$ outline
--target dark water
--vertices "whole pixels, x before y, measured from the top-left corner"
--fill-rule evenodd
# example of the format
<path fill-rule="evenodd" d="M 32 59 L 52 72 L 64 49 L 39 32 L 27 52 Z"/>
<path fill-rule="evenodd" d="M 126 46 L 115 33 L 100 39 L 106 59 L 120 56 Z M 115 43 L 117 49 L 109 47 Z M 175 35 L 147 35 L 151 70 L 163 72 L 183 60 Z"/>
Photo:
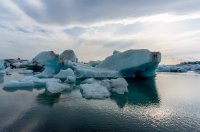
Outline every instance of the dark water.
<path fill-rule="evenodd" d="M 137 131 L 200 131 L 200 75 L 198 75 L 193 73 L 185 74 L 159 73 L 155 79 L 137 80 L 129 79 L 129 93 L 124 96 L 120 96 L 114 95 L 110 98 L 105 100 L 87 100 L 82 97 L 79 89 L 76 89 L 71 92 L 65 92 L 61 94 L 50 95 L 43 89 L 26 89 L 5 91 L 2 87 L 2 82 L 10 80 L 23 78 L 23 76 L 14 73 L 12 76 L 5 76 L 4 79 L 0 79 L 0 131 L 25 131 L 23 132 L 37 131 L 51 132 L 62 131 Z"/>

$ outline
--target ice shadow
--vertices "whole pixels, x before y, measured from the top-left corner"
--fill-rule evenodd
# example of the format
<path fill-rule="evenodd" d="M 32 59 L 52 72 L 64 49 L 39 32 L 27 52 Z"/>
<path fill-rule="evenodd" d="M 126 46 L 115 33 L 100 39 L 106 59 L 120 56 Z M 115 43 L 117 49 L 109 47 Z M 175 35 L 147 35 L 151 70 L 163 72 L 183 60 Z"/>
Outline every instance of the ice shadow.
<path fill-rule="evenodd" d="M 128 83 L 128 93 L 122 96 L 123 95 L 117 95 L 113 94 L 111 97 L 111 99 L 115 101 L 120 108 L 123 108 L 126 104 L 133 105 L 145 106 L 154 105 L 158 105 L 160 102 L 160 97 L 159 97 L 155 81 L 155 78 L 144 79 L 137 79 L 129 78 L 131 79 L 126 79 Z"/>

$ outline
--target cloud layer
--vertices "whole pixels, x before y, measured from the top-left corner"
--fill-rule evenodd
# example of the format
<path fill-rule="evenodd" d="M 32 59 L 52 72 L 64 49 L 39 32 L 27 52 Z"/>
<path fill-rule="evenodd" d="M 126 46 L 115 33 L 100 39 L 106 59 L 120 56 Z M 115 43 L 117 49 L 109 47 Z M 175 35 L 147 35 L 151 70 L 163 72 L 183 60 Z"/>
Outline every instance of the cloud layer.
<path fill-rule="evenodd" d="M 169 0 L 167 1 L 155 0 L 88 0 L 18 0 L 0 0 L 0 58 L 12 58 L 17 56 L 30 59 L 39 52 L 45 50 L 53 50 L 59 53 L 66 49 L 74 49 L 79 57 L 81 61 L 87 61 L 91 59 L 102 59 L 111 54 L 112 50 L 116 49 L 123 51 L 132 48 L 147 48 L 154 51 L 161 51 L 163 55 L 163 63 L 168 63 L 174 61 L 181 61 L 188 58 L 187 57 L 195 59 L 200 57 L 200 53 L 197 52 L 200 50 L 199 42 L 200 28 L 200 0 Z"/>

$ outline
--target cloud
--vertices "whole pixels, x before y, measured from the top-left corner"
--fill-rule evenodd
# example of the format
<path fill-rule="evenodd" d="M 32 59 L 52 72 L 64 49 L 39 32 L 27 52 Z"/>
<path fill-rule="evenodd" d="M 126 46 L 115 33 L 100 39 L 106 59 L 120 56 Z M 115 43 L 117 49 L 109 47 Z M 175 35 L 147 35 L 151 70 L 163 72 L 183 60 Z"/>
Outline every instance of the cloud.
<path fill-rule="evenodd" d="M 102 21 L 112 20 L 116 20 L 125 18 L 146 16 L 164 13 L 168 12 L 170 13 L 181 14 L 188 13 L 200 10 L 199 8 L 200 2 L 199 0 L 168 0 L 164 1 L 160 0 L 107 0 L 58 0 L 36 0 L 39 6 L 35 6 L 30 0 L 13 0 L 19 7 L 20 9 L 37 22 L 47 24 L 56 24 L 60 25 L 73 24 L 90 23 Z"/>

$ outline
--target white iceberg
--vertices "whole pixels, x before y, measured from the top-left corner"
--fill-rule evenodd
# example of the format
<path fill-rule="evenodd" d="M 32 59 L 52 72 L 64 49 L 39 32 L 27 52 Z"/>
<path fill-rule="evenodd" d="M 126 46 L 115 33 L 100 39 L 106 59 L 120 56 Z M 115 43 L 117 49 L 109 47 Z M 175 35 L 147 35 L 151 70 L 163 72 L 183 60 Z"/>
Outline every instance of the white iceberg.
<path fill-rule="evenodd" d="M 110 93 L 107 88 L 97 83 L 93 83 L 95 84 L 82 84 L 80 85 L 82 93 L 82 95 L 84 98 L 91 99 L 102 99 L 110 97 Z"/>
<path fill-rule="evenodd" d="M 115 53 L 111 56 L 108 57 L 98 65 L 95 67 L 100 68 L 110 69 L 112 70 L 119 71 L 122 77 L 150 77 L 155 75 L 155 70 L 161 60 L 161 54 L 158 52 L 151 52 L 148 50 L 143 49 L 139 50 L 130 50 L 123 52 L 119 52 Z"/>
<path fill-rule="evenodd" d="M 65 83 L 67 83 L 71 84 L 76 82 L 76 77 L 74 76 L 68 76 L 66 80 L 65 79 Z"/>

